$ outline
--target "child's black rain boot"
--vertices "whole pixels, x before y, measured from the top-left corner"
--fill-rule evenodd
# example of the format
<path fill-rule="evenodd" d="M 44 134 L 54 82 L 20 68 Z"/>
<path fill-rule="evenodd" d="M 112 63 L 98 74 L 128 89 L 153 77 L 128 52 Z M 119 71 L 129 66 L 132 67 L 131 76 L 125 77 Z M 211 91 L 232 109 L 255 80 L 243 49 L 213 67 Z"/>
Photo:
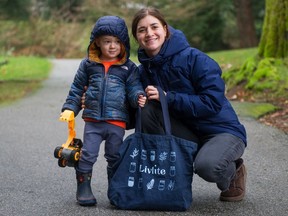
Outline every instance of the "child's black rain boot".
<path fill-rule="evenodd" d="M 91 189 L 91 181 L 92 173 L 83 173 L 76 171 L 77 187 L 77 191 L 76 198 L 80 206 L 92 206 L 96 204 L 97 204 L 96 198 L 94 196 Z"/>

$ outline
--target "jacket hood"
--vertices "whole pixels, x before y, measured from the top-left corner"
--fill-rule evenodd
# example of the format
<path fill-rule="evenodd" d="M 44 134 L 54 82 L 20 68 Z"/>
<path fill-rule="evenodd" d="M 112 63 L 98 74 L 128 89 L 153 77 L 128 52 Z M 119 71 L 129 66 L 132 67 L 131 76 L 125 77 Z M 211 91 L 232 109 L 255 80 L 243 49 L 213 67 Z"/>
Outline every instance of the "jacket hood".
<path fill-rule="evenodd" d="M 103 35 L 108 35 L 117 37 L 121 42 L 125 51 L 125 53 L 121 53 L 121 60 L 125 61 L 129 58 L 130 54 L 130 44 L 128 30 L 125 21 L 121 18 L 117 16 L 104 16 L 100 18 L 99 18 L 95 24 L 90 37 L 90 43 L 88 47 L 88 58 L 93 60 L 98 59 L 99 61 L 99 55 L 100 51 L 98 47 L 96 46 L 94 42 L 95 38 L 96 38 Z"/>
<path fill-rule="evenodd" d="M 138 58 L 139 62 L 145 66 L 146 65 L 151 62 L 151 63 L 156 64 L 161 64 L 166 61 L 170 59 L 170 57 L 175 55 L 176 54 L 189 47 L 191 47 L 190 46 L 185 36 L 182 31 L 174 29 L 173 27 L 169 26 L 170 36 L 163 44 L 161 49 L 157 55 L 152 57 L 148 57 L 145 52 L 143 48 L 138 49 Z"/>

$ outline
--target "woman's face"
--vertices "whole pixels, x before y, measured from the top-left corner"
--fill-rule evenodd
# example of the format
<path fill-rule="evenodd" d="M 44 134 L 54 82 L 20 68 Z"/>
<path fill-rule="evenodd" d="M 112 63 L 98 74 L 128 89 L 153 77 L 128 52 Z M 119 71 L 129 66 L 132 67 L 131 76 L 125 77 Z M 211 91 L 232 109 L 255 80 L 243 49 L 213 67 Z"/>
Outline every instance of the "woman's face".
<path fill-rule="evenodd" d="M 151 57 L 157 55 L 159 52 L 166 38 L 167 32 L 167 26 L 163 26 L 160 21 L 156 18 L 150 15 L 148 15 L 139 21 L 137 26 L 137 30 L 136 34 L 137 40 L 140 46 L 141 47 L 145 50 L 146 54 Z"/>

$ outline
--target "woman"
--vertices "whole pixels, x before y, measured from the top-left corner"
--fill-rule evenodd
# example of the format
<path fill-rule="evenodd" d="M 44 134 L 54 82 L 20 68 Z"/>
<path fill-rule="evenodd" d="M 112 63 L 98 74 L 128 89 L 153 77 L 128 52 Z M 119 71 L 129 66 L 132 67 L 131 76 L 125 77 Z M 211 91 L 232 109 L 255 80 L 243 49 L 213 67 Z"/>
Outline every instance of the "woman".
<path fill-rule="evenodd" d="M 241 157 L 247 144 L 245 128 L 239 121 L 237 116 L 231 105 L 225 96 L 225 85 L 221 77 L 221 69 L 215 61 L 200 51 L 190 46 L 182 32 L 169 26 L 158 10 L 153 8 L 145 8 L 138 11 L 135 15 L 132 24 L 132 34 L 139 44 L 138 57 L 141 65 L 139 66 L 144 89 L 148 98 L 148 102 L 143 109 L 142 114 L 142 126 L 143 132 L 155 134 L 163 133 L 161 109 L 159 103 L 159 94 L 155 86 L 160 86 L 163 90 L 167 98 L 172 126 L 172 134 L 176 136 L 194 141 L 198 139 L 200 147 L 195 159 L 195 173 L 208 182 L 215 182 L 217 186 L 221 191 L 220 200 L 225 201 L 239 201 L 243 199 L 245 192 L 246 170 Z"/>

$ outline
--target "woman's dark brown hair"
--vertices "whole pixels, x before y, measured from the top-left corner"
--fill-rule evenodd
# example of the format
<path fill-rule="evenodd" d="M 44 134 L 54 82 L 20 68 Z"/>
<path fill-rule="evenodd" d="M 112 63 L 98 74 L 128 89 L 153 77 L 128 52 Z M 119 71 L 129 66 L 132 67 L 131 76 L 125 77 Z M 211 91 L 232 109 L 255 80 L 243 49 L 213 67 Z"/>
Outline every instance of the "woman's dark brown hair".
<path fill-rule="evenodd" d="M 163 26 L 164 28 L 166 25 L 167 30 L 167 34 L 166 37 L 167 39 L 170 35 L 169 29 L 168 28 L 168 24 L 165 19 L 163 15 L 162 15 L 158 9 L 150 7 L 146 7 L 148 8 L 143 8 L 138 11 L 134 16 L 132 23 L 132 33 L 133 37 L 137 40 L 137 26 L 140 20 L 149 15 L 150 15 L 158 19 Z"/>

